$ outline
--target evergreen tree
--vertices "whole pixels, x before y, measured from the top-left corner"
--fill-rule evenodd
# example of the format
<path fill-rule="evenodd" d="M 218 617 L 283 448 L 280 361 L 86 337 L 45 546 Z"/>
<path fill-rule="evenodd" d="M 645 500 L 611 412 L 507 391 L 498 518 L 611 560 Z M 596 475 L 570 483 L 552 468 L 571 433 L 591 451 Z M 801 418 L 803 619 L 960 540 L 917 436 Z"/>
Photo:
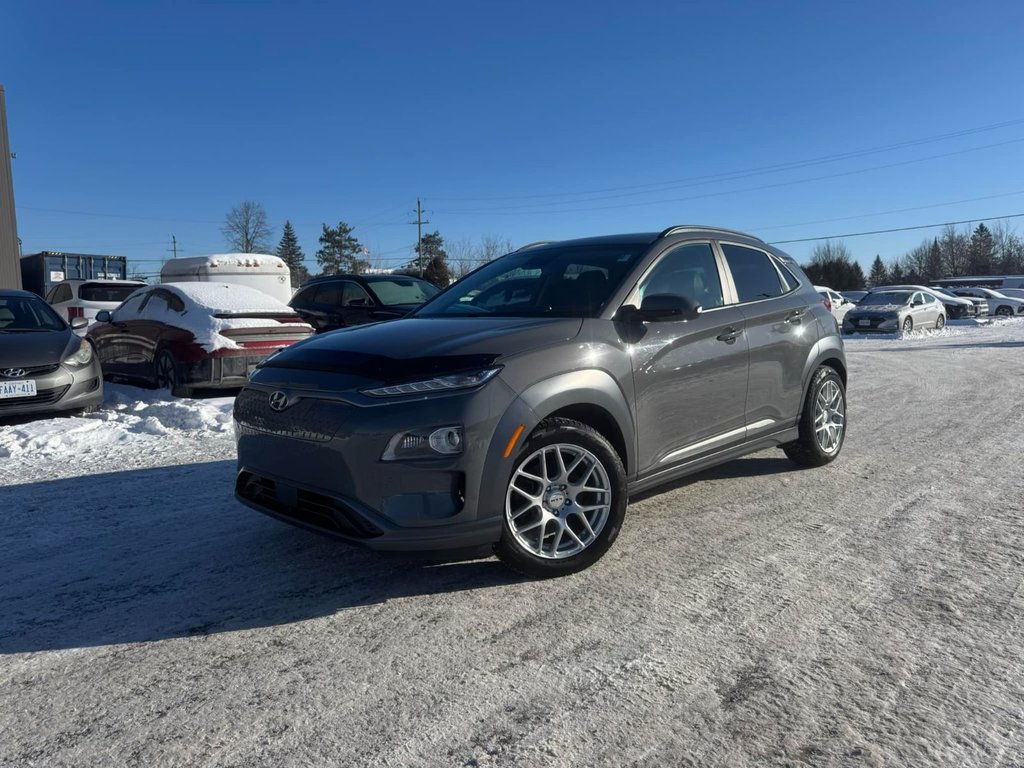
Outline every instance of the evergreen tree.
<path fill-rule="evenodd" d="M 890 283 L 898 285 L 906 282 L 906 274 L 899 258 L 895 258 L 888 270 Z"/>
<path fill-rule="evenodd" d="M 971 236 L 967 257 L 967 274 L 974 275 L 991 274 L 992 270 L 994 251 L 994 240 L 990 230 L 986 227 L 984 223 L 980 223 Z"/>
<path fill-rule="evenodd" d="M 297 287 L 309 279 L 309 272 L 304 263 L 304 256 L 290 221 L 286 220 L 283 229 L 282 237 L 276 251 L 276 255 L 284 261 L 289 269 L 293 287 Z"/>
<path fill-rule="evenodd" d="M 888 284 L 889 278 L 888 271 L 880 255 L 876 255 L 876 257 L 872 264 L 867 281 L 867 286 L 872 288 Z"/>
<path fill-rule="evenodd" d="M 447 254 L 442 236 L 435 230 L 434 232 L 424 235 L 421 242 L 422 250 L 419 244 L 416 248 L 417 257 L 408 264 L 407 271 L 417 275 L 421 275 L 424 279 L 441 288 L 447 287 L 453 279 L 447 261 Z"/>
<path fill-rule="evenodd" d="M 367 251 L 352 234 L 354 228 L 339 220 L 337 227 L 332 228 L 325 224 L 322 225 L 322 233 L 319 239 L 321 246 L 315 256 L 323 274 L 359 274 L 370 266 L 369 262 L 361 258 Z"/>

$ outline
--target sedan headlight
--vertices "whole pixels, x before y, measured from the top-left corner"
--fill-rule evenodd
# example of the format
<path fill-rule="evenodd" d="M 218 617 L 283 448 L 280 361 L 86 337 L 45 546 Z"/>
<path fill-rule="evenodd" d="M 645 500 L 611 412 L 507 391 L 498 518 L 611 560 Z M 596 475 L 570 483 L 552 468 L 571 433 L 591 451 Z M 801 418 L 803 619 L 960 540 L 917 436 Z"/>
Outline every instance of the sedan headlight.
<path fill-rule="evenodd" d="M 93 353 L 91 344 L 85 341 L 80 341 L 78 349 L 72 354 L 63 360 L 63 363 L 73 368 L 80 368 L 86 366 L 92 361 Z"/>
<path fill-rule="evenodd" d="M 362 390 L 362 393 L 374 397 L 391 397 L 440 392 L 474 388 L 487 382 L 499 372 L 500 366 L 473 372 L 444 375 L 429 379 Z"/>

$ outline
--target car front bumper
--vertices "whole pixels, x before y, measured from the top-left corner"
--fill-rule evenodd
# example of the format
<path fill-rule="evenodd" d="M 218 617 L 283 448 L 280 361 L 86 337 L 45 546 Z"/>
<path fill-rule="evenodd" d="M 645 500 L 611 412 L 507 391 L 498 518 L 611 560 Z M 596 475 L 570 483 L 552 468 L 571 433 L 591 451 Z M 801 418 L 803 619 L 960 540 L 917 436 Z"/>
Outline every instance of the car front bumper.
<path fill-rule="evenodd" d="M 235 419 L 238 453 L 235 495 L 242 503 L 281 520 L 350 542 L 379 550 L 432 551 L 471 548 L 493 543 L 500 539 L 505 487 L 511 463 L 503 451 L 519 423 L 535 424 L 532 412 L 498 378 L 474 391 L 431 397 L 429 407 L 421 400 L 360 402 L 358 397 L 346 400 L 342 389 L 310 391 L 275 385 L 263 368 L 236 398 Z M 381 459 L 390 440 L 400 432 L 461 424 L 464 435 L 462 454 L 415 460 L 385 461 Z M 277 413 L 268 406 L 271 393 L 285 391 L 290 405 Z"/>
<path fill-rule="evenodd" d="M 103 399 L 102 374 L 98 359 L 94 356 L 89 365 L 83 368 L 72 370 L 63 365 L 54 366 L 34 372 L 30 369 L 28 374 L 20 379 L 31 379 L 35 381 L 37 394 L 33 397 L 0 399 L 0 419 L 43 413 L 64 411 L 90 407 L 101 404 Z"/>

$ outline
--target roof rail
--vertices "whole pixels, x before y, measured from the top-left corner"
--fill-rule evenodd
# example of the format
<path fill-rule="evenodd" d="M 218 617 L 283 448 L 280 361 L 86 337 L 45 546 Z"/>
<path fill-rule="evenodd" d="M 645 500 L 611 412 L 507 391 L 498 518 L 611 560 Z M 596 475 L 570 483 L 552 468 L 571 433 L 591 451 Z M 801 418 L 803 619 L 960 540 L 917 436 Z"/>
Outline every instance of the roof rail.
<path fill-rule="evenodd" d="M 717 227 L 696 225 L 679 225 L 666 228 L 659 234 L 657 240 L 672 235 L 695 231 L 706 231 L 746 237 L 764 243 L 764 241 L 753 235 L 735 230 Z"/>
<path fill-rule="evenodd" d="M 541 240 L 528 243 L 518 248 L 515 252 L 522 251 L 531 248 L 552 243 L 557 241 L 547 240 Z"/>

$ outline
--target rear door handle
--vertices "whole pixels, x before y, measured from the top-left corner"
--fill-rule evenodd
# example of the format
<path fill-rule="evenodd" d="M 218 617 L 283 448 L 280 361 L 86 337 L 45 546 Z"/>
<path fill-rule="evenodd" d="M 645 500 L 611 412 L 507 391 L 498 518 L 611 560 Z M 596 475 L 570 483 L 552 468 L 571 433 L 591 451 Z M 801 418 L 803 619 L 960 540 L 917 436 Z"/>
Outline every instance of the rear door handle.
<path fill-rule="evenodd" d="M 797 309 L 789 313 L 785 318 L 787 322 L 795 324 L 800 324 L 805 313 L 805 310 L 801 309 Z"/>
<path fill-rule="evenodd" d="M 732 327 L 727 327 L 724 332 L 715 338 L 720 341 L 730 344 L 734 343 L 738 336 L 742 333 L 742 329 L 736 329 Z"/>

